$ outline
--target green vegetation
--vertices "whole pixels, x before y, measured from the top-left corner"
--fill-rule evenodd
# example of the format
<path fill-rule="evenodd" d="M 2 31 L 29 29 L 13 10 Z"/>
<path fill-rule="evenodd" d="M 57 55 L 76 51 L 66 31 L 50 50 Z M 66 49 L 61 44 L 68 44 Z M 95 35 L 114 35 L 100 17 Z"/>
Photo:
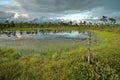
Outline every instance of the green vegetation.
<path fill-rule="evenodd" d="M 60 29 L 68 29 L 81 30 L 81 29 L 90 31 L 95 33 L 95 37 L 97 40 L 98 41 L 93 40 L 92 43 L 91 49 L 94 54 L 94 61 L 92 64 L 88 64 L 87 62 L 87 58 L 86 57 L 88 52 L 87 51 L 86 45 L 83 45 L 88 41 L 84 41 L 81 43 L 76 44 L 74 45 L 82 44 L 82 46 L 77 46 L 77 48 L 69 47 L 59 48 L 55 50 L 54 49 L 50 51 L 51 50 L 45 50 L 41 52 L 30 52 L 33 54 L 29 54 L 21 56 L 20 52 L 15 49 L 5 49 L 1 47 L 0 52 L 0 80 L 119 80 L 120 78 L 120 35 L 119 33 L 120 29 L 119 25 L 115 24 L 117 25 L 81 25 L 81 27 L 77 26 L 67 26 Z M 61 26 L 55 27 L 48 27 L 48 29 L 56 29 Z"/>
<path fill-rule="evenodd" d="M 29 22 L 14 23 L 13 21 L 9 22 L 10 21 L 5 21 L 4 23 L 0 23 L 0 29 L 3 30 L 34 30 L 39 29 L 60 30 L 84 30 L 89 31 L 94 33 L 94 37 L 92 39 L 92 43 L 90 47 L 90 50 L 88 52 L 88 40 L 83 40 L 85 41 L 79 40 L 71 40 L 67 41 L 63 40 L 57 41 L 43 41 L 37 40 L 33 42 L 32 40 L 26 40 L 8 41 L 4 41 L 0 42 L 0 80 L 119 80 L 120 78 L 120 57 L 120 32 L 120 26 L 119 24 L 115 24 L 116 20 L 113 18 L 108 18 L 104 16 L 99 20 L 103 22 L 102 24 L 95 24 L 89 23 L 88 25 L 86 21 L 82 22 L 78 25 L 77 24 L 73 25 L 71 21 L 68 23 L 62 23 L 64 22 L 56 23 L 41 23 L 41 24 Z M 88 56 L 91 51 L 93 55 L 93 62 L 89 64 L 88 61 Z M 36 45 L 36 47 L 32 46 L 30 45 Z M 109 19 L 109 23 L 107 23 L 108 21 Z"/>
<path fill-rule="evenodd" d="M 110 18 L 106 16 L 102 16 L 100 20 L 102 23 L 94 23 L 85 21 L 81 21 L 78 23 L 73 24 L 73 23 L 72 21 L 66 22 L 64 22 L 60 21 L 55 23 L 49 22 L 38 23 L 34 22 L 16 22 L 7 20 L 3 22 L 0 23 L 0 30 L 30 30 L 43 29 L 47 29 L 52 30 L 50 29 L 54 30 L 56 29 L 57 31 L 57 29 L 61 30 L 59 29 L 66 30 L 82 30 L 86 29 L 84 30 L 88 29 L 88 28 L 93 30 L 94 29 L 103 30 L 114 31 L 119 32 L 120 30 L 119 25 L 120 27 L 120 24 L 117 24 L 117 22 L 115 18 L 111 18 L 110 16 Z"/>

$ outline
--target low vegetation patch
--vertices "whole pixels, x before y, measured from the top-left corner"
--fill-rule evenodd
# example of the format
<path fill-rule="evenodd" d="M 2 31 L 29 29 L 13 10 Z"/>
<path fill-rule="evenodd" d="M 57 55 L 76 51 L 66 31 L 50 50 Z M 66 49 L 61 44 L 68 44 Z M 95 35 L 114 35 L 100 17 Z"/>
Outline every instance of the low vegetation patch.
<path fill-rule="evenodd" d="M 59 51 L 58 53 L 53 51 L 51 52 L 48 51 L 46 52 L 37 53 L 21 56 L 17 50 L 13 49 L 5 49 L 1 48 L 0 51 L 0 80 L 119 80 L 120 78 L 120 46 L 120 38 L 119 40 L 120 34 L 119 35 L 118 31 L 112 31 L 107 28 L 98 30 L 95 28 L 89 28 L 91 29 L 86 29 L 96 33 L 96 35 L 97 41 L 92 43 L 91 49 L 94 54 L 94 61 L 92 64 L 88 64 L 87 61 L 86 57 L 87 53 L 87 49 L 85 48 L 79 47 L 75 50 L 71 51 L 73 50 L 64 51 L 64 48 L 61 52 Z"/>

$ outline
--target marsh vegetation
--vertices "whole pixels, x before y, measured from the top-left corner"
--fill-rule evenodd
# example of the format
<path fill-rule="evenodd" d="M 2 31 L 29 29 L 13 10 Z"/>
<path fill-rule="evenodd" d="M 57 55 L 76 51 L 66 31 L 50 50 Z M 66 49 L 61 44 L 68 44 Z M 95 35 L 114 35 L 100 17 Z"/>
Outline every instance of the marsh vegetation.
<path fill-rule="evenodd" d="M 113 24 L 89 25 L 61 25 L 51 24 L 51 25 L 39 27 L 35 27 L 35 26 L 19 28 L 20 27 L 1 28 L 0 35 L 0 70 L 0 80 L 53 80 L 104 80 L 119 80 L 120 78 L 120 67 L 119 69 L 120 63 L 120 39 L 120 35 L 119 30 L 120 32 L 120 28 L 119 24 Z M 92 63 L 88 63 L 88 53 L 90 53 L 91 51 L 94 55 L 94 59 Z M 87 34 L 91 31 L 92 35 L 91 39 L 89 39 L 89 35 Z M 44 29 L 43 33 L 41 33 L 41 28 L 42 30 Z M 40 34 L 43 37 L 41 38 L 40 39 Z M 22 31 L 26 29 L 28 31 Z M 69 33 L 66 33 L 66 29 L 67 31 Z M 47 31 L 50 33 L 44 32 Z M 62 34 L 59 33 L 62 31 Z M 50 37 L 47 36 L 50 35 Z M 87 50 L 90 49 L 90 51 Z M 88 41 L 91 40 L 90 42 Z"/>

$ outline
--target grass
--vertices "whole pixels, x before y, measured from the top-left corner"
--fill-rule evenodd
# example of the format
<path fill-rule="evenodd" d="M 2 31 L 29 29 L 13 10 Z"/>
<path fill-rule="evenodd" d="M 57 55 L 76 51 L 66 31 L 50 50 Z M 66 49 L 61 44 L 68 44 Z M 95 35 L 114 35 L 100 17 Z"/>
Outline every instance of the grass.
<path fill-rule="evenodd" d="M 1 48 L 0 51 L 0 80 L 45 80 L 119 80 L 120 78 L 120 57 L 119 59 L 120 55 L 120 35 L 119 33 L 115 31 L 103 30 L 91 29 L 87 29 L 87 30 L 95 33 L 95 40 L 92 41 L 92 48 L 91 46 L 92 51 L 94 54 L 95 59 L 93 64 L 88 64 L 86 60 L 87 50 L 86 45 L 87 45 L 86 41 L 71 44 L 71 42 L 66 41 L 66 44 L 65 44 L 57 49 L 54 50 L 54 48 L 62 43 L 63 42 L 56 42 L 57 45 L 55 45 L 52 50 L 47 49 L 40 52 L 33 52 L 33 54 L 29 54 L 22 56 L 19 53 L 16 49 L 7 49 Z M 52 43 L 49 45 L 52 45 L 53 47 Z M 70 47 L 66 46 L 69 45 Z M 18 43 L 20 43 L 19 40 Z M 37 42 L 34 43 L 37 44 Z M 65 47 L 62 46 L 66 45 L 65 46 Z M 13 44 L 14 45 L 17 43 Z M 80 45 L 77 44 L 82 44 Z M 97 38 L 97 42 L 96 40 Z"/>
<path fill-rule="evenodd" d="M 0 47 L 9 48 L 13 48 L 23 52 L 28 52 L 26 53 L 32 52 L 30 53 L 37 52 L 47 52 L 45 51 L 50 52 L 50 51 L 53 52 L 51 51 L 56 52 L 60 52 L 61 50 L 65 50 L 69 49 L 67 50 L 73 49 L 71 50 L 78 49 L 80 47 L 84 47 L 87 45 L 83 44 L 87 41 L 81 40 L 75 40 L 77 39 L 71 40 L 73 39 L 69 40 L 64 39 L 56 40 L 38 40 L 30 39 L 27 39 L 23 40 L 6 40 L 8 41 L 4 40 L 1 40 L 0 43 L 1 44 Z"/>

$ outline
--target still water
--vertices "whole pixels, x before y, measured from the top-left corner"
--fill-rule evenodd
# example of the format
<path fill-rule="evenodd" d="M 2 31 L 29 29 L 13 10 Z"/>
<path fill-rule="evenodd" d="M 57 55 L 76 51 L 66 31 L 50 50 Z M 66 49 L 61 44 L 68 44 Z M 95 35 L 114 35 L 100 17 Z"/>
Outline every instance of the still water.
<path fill-rule="evenodd" d="M 67 30 L 30 30 L 32 31 L 18 30 L 14 31 L 12 30 L 9 30 L 5 31 L 0 31 L 0 39 L 14 40 L 23 39 L 38 39 L 39 40 L 40 39 L 45 40 L 43 39 L 47 40 L 51 39 L 49 40 L 54 39 L 87 39 L 89 36 L 89 32 L 85 31 L 81 31 Z"/>

